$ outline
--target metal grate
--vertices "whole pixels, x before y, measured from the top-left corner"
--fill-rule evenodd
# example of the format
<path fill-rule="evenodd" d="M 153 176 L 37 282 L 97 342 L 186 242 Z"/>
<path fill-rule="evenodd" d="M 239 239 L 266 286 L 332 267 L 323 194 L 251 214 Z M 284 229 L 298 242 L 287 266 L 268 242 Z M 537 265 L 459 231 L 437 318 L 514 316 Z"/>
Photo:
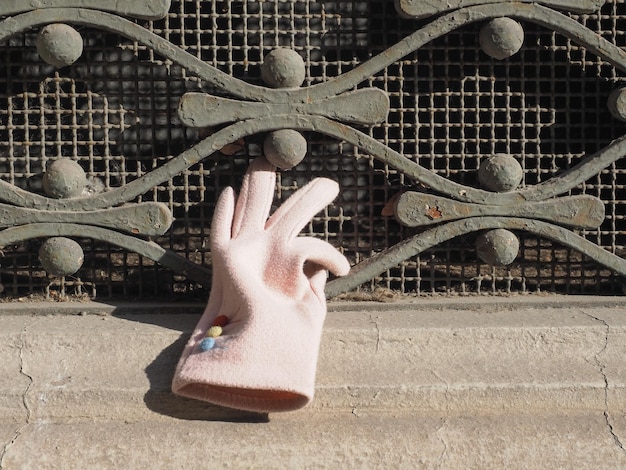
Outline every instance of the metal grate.
<path fill-rule="evenodd" d="M 478 40 L 481 24 L 471 24 L 433 41 L 360 84 L 381 89 L 388 93 L 392 105 L 385 123 L 361 129 L 385 145 L 435 173 L 468 186 L 478 186 L 476 173 L 482 159 L 498 152 L 517 156 L 524 170 L 523 187 L 544 182 L 625 134 L 626 124 L 613 119 L 606 106 L 608 95 L 623 80 L 615 68 L 557 32 L 525 22 L 525 44 L 519 53 L 504 61 L 493 60 L 481 51 Z M 226 95 L 145 46 L 115 34 L 83 26 L 84 54 L 75 65 L 57 71 L 40 60 L 34 47 L 36 31 L 16 35 L 0 48 L 0 179 L 27 190 L 40 193 L 42 174 L 50 158 L 66 155 L 79 162 L 91 178 L 87 190 L 94 194 L 124 185 L 150 172 L 218 129 L 188 129 L 179 120 L 175 111 L 182 94 L 194 90 Z M 346 73 L 389 48 L 432 20 L 401 19 L 390 0 L 347 1 L 219 1 L 175 0 L 165 20 L 135 22 L 222 71 L 253 84 L 262 85 L 259 67 L 264 56 L 276 46 L 294 48 L 306 62 L 305 87 Z M 520 255 L 509 267 L 491 267 L 476 257 L 475 233 L 459 237 L 430 249 L 377 276 L 362 287 L 368 291 L 381 287 L 405 294 L 441 294 L 550 292 L 609 294 L 622 293 L 622 278 L 574 250 L 524 232 L 516 232 L 521 241 Z M 277 204 L 316 175 L 338 179 L 342 190 L 337 200 L 309 224 L 306 231 L 341 248 L 354 265 L 424 229 L 406 229 L 382 210 L 397 193 L 421 184 L 354 146 L 308 131 L 309 152 L 303 163 L 278 175 Z M 41 238 L 4 247 L 0 265 L 0 279 L 6 299 L 44 293 L 85 294 L 99 298 L 205 298 L 207 288 L 136 254 L 87 238 L 79 240 L 85 252 L 85 264 L 75 277 L 49 278 L 36 257 Z M 232 143 L 135 200 L 165 202 L 176 219 L 168 234 L 153 240 L 198 264 L 210 266 L 209 240 L 212 209 L 219 192 L 227 185 L 238 185 L 250 159 L 261 154 L 263 135 L 254 135 Z M 569 193 L 597 195 L 606 206 L 606 220 L 599 229 L 577 232 L 612 254 L 625 255 L 626 164 L 619 160 Z M 626 6 L 622 0 L 608 1 L 598 13 L 572 17 L 620 48 L 625 46 Z"/>

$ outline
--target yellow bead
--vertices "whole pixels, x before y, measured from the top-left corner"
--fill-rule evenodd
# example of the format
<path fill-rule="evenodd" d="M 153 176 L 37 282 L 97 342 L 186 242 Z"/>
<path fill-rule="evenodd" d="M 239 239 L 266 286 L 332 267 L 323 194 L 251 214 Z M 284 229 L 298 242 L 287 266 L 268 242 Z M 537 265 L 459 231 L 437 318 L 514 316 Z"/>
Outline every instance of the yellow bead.
<path fill-rule="evenodd" d="M 222 335 L 223 330 L 222 327 L 218 326 L 214 326 L 210 328 L 209 329 L 206 334 L 206 337 L 216 338 Z"/>

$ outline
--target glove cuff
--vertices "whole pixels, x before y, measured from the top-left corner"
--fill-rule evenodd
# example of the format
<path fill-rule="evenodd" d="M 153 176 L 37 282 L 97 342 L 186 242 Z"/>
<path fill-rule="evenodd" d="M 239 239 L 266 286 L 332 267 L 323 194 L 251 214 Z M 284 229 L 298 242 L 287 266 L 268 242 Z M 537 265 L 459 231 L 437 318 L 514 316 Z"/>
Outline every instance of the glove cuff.
<path fill-rule="evenodd" d="M 316 369 L 323 322 L 326 312 L 325 305 L 312 314 L 292 305 L 288 311 L 274 307 L 245 309 L 243 314 L 239 312 L 222 325 L 222 334 L 210 339 L 219 330 L 211 328 L 224 322 L 225 316 L 206 311 L 202 317 L 185 348 L 176 370 L 171 390 L 176 394 L 232 408 L 258 412 L 290 411 L 306 406 L 312 399 L 314 394 Z"/>

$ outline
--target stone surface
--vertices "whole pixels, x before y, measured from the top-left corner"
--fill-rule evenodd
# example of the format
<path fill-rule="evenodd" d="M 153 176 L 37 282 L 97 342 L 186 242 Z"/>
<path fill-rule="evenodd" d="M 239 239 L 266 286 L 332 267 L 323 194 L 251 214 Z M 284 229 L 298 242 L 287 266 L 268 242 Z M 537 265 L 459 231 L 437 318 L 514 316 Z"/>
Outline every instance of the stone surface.
<path fill-rule="evenodd" d="M 603 409 L 605 385 L 595 356 L 600 354 L 607 373 L 618 367 L 622 350 L 618 348 L 614 358 L 606 344 L 606 325 L 584 310 L 567 311 L 557 308 L 535 308 L 521 307 L 504 311 L 463 311 L 441 309 L 434 312 L 406 307 L 390 311 L 347 311 L 330 313 L 326 322 L 318 368 L 317 395 L 310 409 L 336 409 L 344 411 L 357 407 L 409 408 L 423 412 L 455 410 L 460 413 L 469 410 L 528 410 L 560 407 L 589 410 Z M 28 377 L 32 378 L 27 399 L 31 412 L 42 417 L 108 416 L 145 417 L 183 402 L 169 394 L 171 375 L 187 338 L 199 316 L 190 314 L 162 315 L 16 316 L 0 316 L 0 328 L 8 320 L 23 319 L 24 329 L 6 329 L 5 344 L 23 344 L 18 355 L 15 346 L 3 349 L 2 365 L 19 386 L 2 390 L 2 399 L 9 403 L 12 397 L 18 405 Z M 624 319 L 613 319 L 616 344 L 624 337 Z M 623 390 L 624 378 L 615 372 L 615 391 Z M 9 417 L 16 419 L 24 415 L 19 405 Z M 474 307 L 486 309 L 483 303 Z"/>
<path fill-rule="evenodd" d="M 4 459 L 5 468 L 55 468 L 74 469 L 95 468 L 251 468 L 275 469 L 282 468 L 396 468 L 400 469 L 431 468 L 524 468 L 528 469 L 565 468 L 616 469 L 626 465 L 626 455 L 607 433 L 602 416 L 585 414 L 565 416 L 553 413 L 514 416 L 484 415 L 463 417 L 442 415 L 437 416 L 398 412 L 355 413 L 320 413 L 314 416 L 297 413 L 288 416 L 270 417 L 269 422 L 206 422 L 198 421 L 114 422 L 107 421 L 64 423 L 39 422 L 27 426 L 8 449 Z"/>
<path fill-rule="evenodd" d="M 0 421 L 6 417 L 18 421 L 26 418 L 26 410 L 22 401 L 15 398 L 21 396 L 27 390 L 30 385 L 31 381 L 27 376 L 21 373 L 21 358 L 20 356 L 24 341 L 20 334 L 20 328 L 28 323 L 20 322 L 13 322 L 9 321 L 3 321 L 3 328 L 0 332 L 0 372 Z"/>
<path fill-rule="evenodd" d="M 626 466 L 626 453 L 618 444 L 626 441 L 626 373 L 621 365 L 626 351 L 626 318 L 623 314 L 623 299 L 536 297 L 469 298 L 440 302 L 419 299 L 406 303 L 331 303 L 322 343 L 314 404 L 298 412 L 267 415 L 239 412 L 173 396 L 169 390 L 173 369 L 203 307 L 183 306 L 174 314 L 131 314 L 131 303 L 122 308 L 91 303 L 66 306 L 55 315 L 8 314 L 0 315 L 0 443 L 2 468 L 195 468 L 209 457 L 215 467 L 258 468 L 618 468 Z"/>

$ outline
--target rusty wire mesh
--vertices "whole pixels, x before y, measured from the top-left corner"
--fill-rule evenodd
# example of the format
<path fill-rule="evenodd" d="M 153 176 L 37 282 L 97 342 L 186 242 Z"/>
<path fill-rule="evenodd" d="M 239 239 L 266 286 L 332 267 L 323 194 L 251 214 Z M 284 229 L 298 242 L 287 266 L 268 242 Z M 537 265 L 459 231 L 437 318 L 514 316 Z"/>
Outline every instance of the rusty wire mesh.
<path fill-rule="evenodd" d="M 385 89 L 392 103 L 387 122 L 363 130 L 428 169 L 460 183 L 476 185 L 476 171 L 482 158 L 499 152 L 517 156 L 524 170 L 524 185 L 545 181 L 625 133 L 625 125 L 611 118 L 606 106 L 607 95 L 622 81 L 615 69 L 558 33 L 527 23 L 523 49 L 508 61 L 495 61 L 483 53 L 478 45 L 479 24 L 465 27 L 436 40 L 369 79 L 364 85 Z M 140 177 L 211 133 L 216 129 L 187 130 L 176 118 L 177 101 L 187 91 L 217 92 L 177 65 L 165 61 L 147 47 L 101 30 L 82 28 L 86 51 L 76 65 L 56 71 L 39 60 L 34 45 L 36 31 L 16 36 L 0 48 L 0 178 L 31 191 L 40 192 L 42 172 L 49 158 L 64 155 L 76 159 L 91 176 L 89 191 L 105 191 Z M 304 58 L 308 74 L 303 87 L 338 76 L 398 42 L 427 22 L 401 19 L 390 1 L 226 1 L 176 0 L 165 20 L 138 23 L 219 69 L 251 83 L 261 84 L 259 67 L 265 54 L 277 46 L 294 48 Z M 504 269 L 487 266 L 477 259 L 473 235 L 461 237 L 425 252 L 372 280 L 363 289 L 387 288 L 404 294 L 512 293 L 548 291 L 570 293 L 621 293 L 621 279 L 577 252 L 519 232 L 522 244 L 516 263 Z M 392 196 L 417 183 L 352 146 L 318 134 L 308 133 L 309 151 L 304 163 L 279 175 L 276 204 L 317 175 L 339 180 L 342 192 L 336 201 L 310 223 L 305 231 L 339 246 L 354 264 L 414 234 L 381 211 Z M 102 298 L 205 298 L 206 289 L 148 260 L 101 242 L 81 240 L 87 258 L 76 278 L 48 279 L 37 259 L 38 239 L 3 248 L 0 277 L 6 298 L 41 293 L 49 286 Z M 263 136 L 252 136 L 231 145 L 139 198 L 168 203 L 176 219 L 168 234 L 154 241 L 200 264 L 210 265 L 210 221 L 216 196 L 227 185 L 237 185 L 250 159 L 260 154 Z M 614 254 L 625 254 L 626 165 L 619 161 L 572 192 L 596 195 L 605 202 L 607 218 L 599 230 L 582 232 L 586 238 Z M 625 46 L 626 5 L 620 0 L 609 1 L 598 14 L 579 16 L 577 20 L 618 46 Z"/>

